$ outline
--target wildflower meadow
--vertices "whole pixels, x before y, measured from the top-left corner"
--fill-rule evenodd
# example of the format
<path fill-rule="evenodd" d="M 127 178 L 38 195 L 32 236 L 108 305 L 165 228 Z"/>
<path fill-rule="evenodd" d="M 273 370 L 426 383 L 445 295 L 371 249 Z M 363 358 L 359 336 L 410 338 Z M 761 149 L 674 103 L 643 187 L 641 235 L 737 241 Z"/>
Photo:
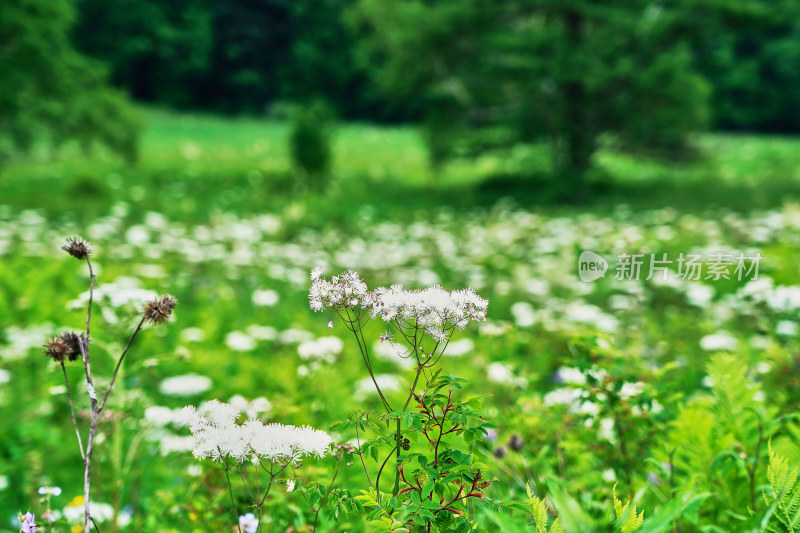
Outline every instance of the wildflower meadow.
<path fill-rule="evenodd" d="M 769 200 L 755 209 L 635 204 L 554 209 L 523 205 L 508 198 L 470 209 L 429 196 L 396 211 L 385 211 L 380 196 L 333 216 L 325 195 L 350 194 L 345 174 L 332 192 L 316 193 L 262 210 L 216 208 L 188 217 L 149 188 L 139 196 L 135 185 L 104 195 L 107 212 L 81 211 L 79 192 L 75 211 L 27 207 L 22 195 L 0 209 L 0 451 L 0 531 L 203 532 L 376 531 L 399 532 L 792 532 L 800 528 L 800 410 L 797 250 L 800 245 L 800 205 Z M 227 185 L 221 183 L 193 200 L 226 206 Z M 169 187 L 193 187 L 190 174 L 174 177 Z M 115 173 L 96 178 L 113 190 Z M 214 187 L 212 179 L 199 175 L 198 183 Z M 375 130 L 377 142 L 394 132 Z"/>
<path fill-rule="evenodd" d="M 800 0 L 0 0 L 0 533 L 800 533 Z"/>

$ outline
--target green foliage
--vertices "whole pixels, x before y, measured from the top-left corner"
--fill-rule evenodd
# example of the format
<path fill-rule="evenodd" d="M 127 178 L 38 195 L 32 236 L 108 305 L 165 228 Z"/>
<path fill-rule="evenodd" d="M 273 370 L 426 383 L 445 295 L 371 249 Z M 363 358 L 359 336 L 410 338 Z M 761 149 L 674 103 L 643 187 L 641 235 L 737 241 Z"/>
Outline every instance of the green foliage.
<path fill-rule="evenodd" d="M 98 141 L 132 162 L 136 160 L 138 152 L 139 123 L 121 93 L 105 86 L 105 75 L 103 69 L 74 50 L 68 40 L 68 32 L 73 16 L 69 0 L 9 0 L 0 6 L 0 86 L 0 156 L 7 157 L 17 150 L 28 151 L 47 140 L 55 147 L 73 139 L 88 151 L 94 141 Z"/>
<path fill-rule="evenodd" d="M 557 516 L 548 530 L 549 514 L 545 501 L 535 496 L 531 490 L 529 484 L 526 484 L 526 489 L 529 500 L 530 511 L 532 515 L 534 523 L 537 533 L 564 533 L 564 529 L 560 526 L 560 520 Z"/>
<path fill-rule="evenodd" d="M 789 461 L 776 453 L 770 443 L 769 450 L 769 460 L 767 472 L 767 478 L 773 494 L 774 502 L 772 506 L 772 514 L 775 518 L 768 523 L 767 530 L 771 533 L 792 533 L 800 531 L 800 482 L 797 477 L 800 469 L 790 466 Z"/>
<path fill-rule="evenodd" d="M 796 132 L 800 126 L 797 114 L 790 111 L 798 105 L 797 94 L 792 88 L 797 86 L 800 58 L 796 44 L 800 30 L 800 4 L 791 0 L 737 0 L 728 2 L 717 2 L 712 8 L 696 3 L 682 23 L 695 56 L 697 67 L 711 83 L 713 94 L 712 107 L 714 124 L 721 128 L 753 131 Z"/>
<path fill-rule="evenodd" d="M 546 527 L 547 523 L 547 510 L 543 501 L 529 494 L 529 500 L 537 529 L 537 533 L 596 533 L 602 532 L 615 533 L 666 533 L 674 530 L 676 522 L 680 517 L 693 515 L 706 496 L 693 495 L 689 492 L 666 501 L 645 518 L 645 511 L 637 512 L 637 505 L 635 501 L 622 502 L 617 496 L 613 488 L 611 501 L 598 502 L 585 499 L 581 501 L 574 498 L 557 485 L 550 485 L 548 492 L 558 515 L 549 532 Z M 639 493 L 636 498 L 641 497 L 643 493 Z"/>
<path fill-rule="evenodd" d="M 613 502 L 615 513 L 621 533 L 631 533 L 643 525 L 644 519 L 644 510 L 637 515 L 637 510 L 636 505 L 629 501 L 624 503 L 616 496 L 616 492 L 614 489 Z"/>
<path fill-rule="evenodd" d="M 332 117 L 328 108 L 320 102 L 297 109 L 292 118 L 292 128 L 289 139 L 290 151 L 293 166 L 295 170 L 310 188 L 317 191 L 321 191 L 326 187 L 330 172 L 332 155 L 331 150 L 331 137 Z"/>
<path fill-rule="evenodd" d="M 410 97 L 424 98 L 430 111 L 427 123 L 435 161 L 447 156 L 480 154 L 489 150 L 544 139 L 551 143 L 555 168 L 564 178 L 566 193 L 579 196 L 586 194 L 584 178 L 603 136 L 612 138 L 619 147 L 673 152 L 684 148 L 688 134 L 706 126 L 708 87 L 692 66 L 692 56 L 672 32 L 672 5 L 655 8 L 647 1 L 628 1 L 575 3 L 532 0 L 493 2 L 482 0 L 393 1 L 361 0 L 358 5 L 362 24 L 372 29 L 364 47 L 381 74 L 386 87 Z"/>
<path fill-rule="evenodd" d="M 208 3 L 189 0 L 168 2 L 157 0 L 122 0 L 112 3 L 96 0 L 76 0 L 77 18 L 72 34 L 73 42 L 80 51 L 107 64 L 114 82 L 125 87 L 134 98 L 149 101 L 155 100 L 174 105 L 186 105 L 191 103 L 191 93 L 185 89 L 187 84 L 198 83 L 198 78 L 209 67 L 212 41 L 212 14 Z"/>

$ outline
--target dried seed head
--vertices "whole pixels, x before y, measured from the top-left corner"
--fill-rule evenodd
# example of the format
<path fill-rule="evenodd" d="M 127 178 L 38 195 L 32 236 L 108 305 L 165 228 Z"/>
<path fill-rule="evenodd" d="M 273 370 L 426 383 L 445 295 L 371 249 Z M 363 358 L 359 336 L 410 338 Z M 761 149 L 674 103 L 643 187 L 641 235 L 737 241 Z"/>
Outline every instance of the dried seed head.
<path fill-rule="evenodd" d="M 81 356 L 81 343 L 85 337 L 72 332 L 63 332 L 58 336 L 51 339 L 45 345 L 45 355 L 60 363 L 67 361 L 74 361 Z"/>
<path fill-rule="evenodd" d="M 88 243 L 79 237 L 70 237 L 61 248 L 72 256 L 80 260 L 86 259 L 91 253 L 91 248 Z"/>
<path fill-rule="evenodd" d="M 521 451 L 524 445 L 524 441 L 521 436 L 515 434 L 510 437 L 508 442 L 508 446 L 513 450 L 517 452 Z"/>
<path fill-rule="evenodd" d="M 168 295 L 155 300 L 149 301 L 145 306 L 143 313 L 145 320 L 155 324 L 163 323 L 170 317 L 174 308 L 177 303 L 176 299 Z"/>

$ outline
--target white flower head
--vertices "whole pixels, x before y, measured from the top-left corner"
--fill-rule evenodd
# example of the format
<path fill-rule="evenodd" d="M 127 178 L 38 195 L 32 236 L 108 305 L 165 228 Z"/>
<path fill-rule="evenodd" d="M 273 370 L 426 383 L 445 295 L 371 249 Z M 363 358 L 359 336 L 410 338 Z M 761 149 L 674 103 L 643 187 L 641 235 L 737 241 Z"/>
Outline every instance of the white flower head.
<path fill-rule="evenodd" d="M 228 457 L 238 462 L 250 461 L 256 463 L 263 459 L 270 460 L 292 460 L 305 456 L 324 457 L 333 441 L 327 433 L 305 426 L 301 427 L 279 424 L 262 424 L 259 420 L 251 418 L 240 425 L 236 421 L 240 415 L 239 410 L 227 403 L 213 400 L 202 405 L 196 410 L 190 406 L 181 411 L 178 417 L 182 424 L 189 426 L 193 439 L 192 454 L 199 459 L 209 458 L 215 461 L 221 461 Z"/>
<path fill-rule="evenodd" d="M 408 290 L 398 284 L 369 291 L 366 285 L 354 271 L 346 271 L 328 280 L 320 276 L 321 272 L 316 269 L 312 273 L 312 282 L 309 292 L 309 305 L 312 310 L 321 311 L 327 308 L 336 309 L 347 309 L 357 307 L 369 310 L 372 318 L 378 317 L 387 322 L 394 321 L 411 321 L 424 328 L 430 334 L 441 338 L 446 330 L 456 327 L 463 329 L 471 321 L 485 321 L 489 301 L 482 298 L 472 289 L 463 289 L 449 292 L 438 285 L 419 290 Z"/>
<path fill-rule="evenodd" d="M 213 382 L 208 377 L 195 374 L 189 374 L 168 378 L 162 381 L 159 388 L 161 392 L 166 395 L 181 396 L 190 396 L 204 392 L 211 388 Z"/>

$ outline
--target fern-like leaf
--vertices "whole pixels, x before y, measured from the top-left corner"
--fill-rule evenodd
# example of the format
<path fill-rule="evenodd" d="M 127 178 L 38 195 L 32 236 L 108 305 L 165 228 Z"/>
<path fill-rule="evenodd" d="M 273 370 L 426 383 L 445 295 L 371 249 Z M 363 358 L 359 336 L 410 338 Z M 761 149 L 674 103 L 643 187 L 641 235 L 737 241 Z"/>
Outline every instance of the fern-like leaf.
<path fill-rule="evenodd" d="M 548 526 L 548 510 L 545 501 L 535 496 L 530 488 L 529 484 L 526 484 L 527 495 L 528 495 L 531 514 L 532 514 L 537 533 L 548 533 L 547 524 Z M 557 518 L 552 527 L 550 528 L 549 533 L 563 533 L 563 529 L 561 527 L 558 519 Z"/>
<path fill-rule="evenodd" d="M 791 468 L 787 459 L 777 454 L 770 444 L 769 449 L 769 462 L 767 472 L 767 477 L 774 494 L 774 511 L 773 515 L 775 519 L 770 522 L 767 529 L 774 533 L 800 533 L 800 482 L 798 478 L 800 471 L 796 468 Z"/>
<path fill-rule="evenodd" d="M 613 498 L 614 508 L 621 533 L 631 533 L 640 527 L 644 521 L 644 511 L 638 514 L 635 503 L 631 509 L 631 502 L 624 503 L 617 498 L 615 490 L 616 484 L 613 491 Z"/>

